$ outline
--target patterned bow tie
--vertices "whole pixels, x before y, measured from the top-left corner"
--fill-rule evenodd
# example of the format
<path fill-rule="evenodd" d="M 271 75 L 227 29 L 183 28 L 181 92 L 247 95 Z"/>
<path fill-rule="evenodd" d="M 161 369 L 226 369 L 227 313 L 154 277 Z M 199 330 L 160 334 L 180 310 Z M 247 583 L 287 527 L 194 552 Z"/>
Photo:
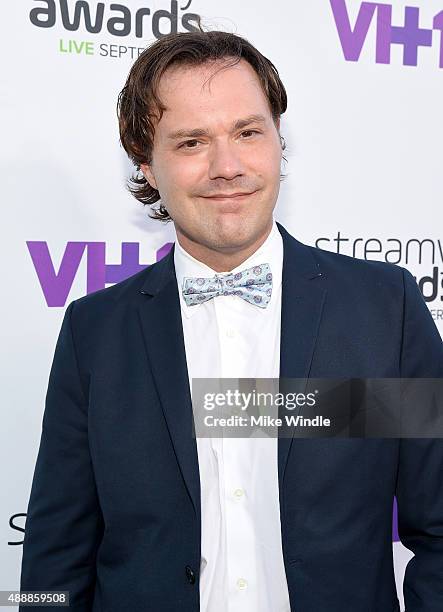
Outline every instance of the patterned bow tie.
<path fill-rule="evenodd" d="M 199 304 L 221 295 L 237 295 L 245 300 L 262 308 L 266 308 L 270 300 L 272 292 L 272 274 L 268 263 L 264 263 L 244 270 L 236 273 L 223 274 L 208 278 L 196 277 L 184 277 L 182 292 L 185 301 L 188 306 Z"/>

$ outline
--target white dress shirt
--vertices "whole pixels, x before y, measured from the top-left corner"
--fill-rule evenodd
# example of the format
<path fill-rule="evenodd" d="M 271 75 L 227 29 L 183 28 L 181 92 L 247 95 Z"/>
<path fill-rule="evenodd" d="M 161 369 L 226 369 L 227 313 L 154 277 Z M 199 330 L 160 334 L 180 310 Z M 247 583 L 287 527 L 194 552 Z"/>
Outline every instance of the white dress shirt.
<path fill-rule="evenodd" d="M 238 438 L 196 438 L 200 475 L 202 528 L 201 543 L 200 598 L 202 612 L 290 612 L 290 603 L 282 553 L 277 458 L 277 438 Z M 281 286 L 283 255 L 283 241 L 274 220 L 271 232 L 258 250 L 230 273 L 263 263 L 269 263 L 273 277 L 272 298 L 265 309 L 234 295 L 219 296 L 200 304 L 187 306 L 181 292 L 184 277 L 213 277 L 217 272 L 193 257 L 175 241 L 174 260 L 180 300 L 187 363 L 191 393 L 193 378 L 279 378 L 280 361 Z"/>

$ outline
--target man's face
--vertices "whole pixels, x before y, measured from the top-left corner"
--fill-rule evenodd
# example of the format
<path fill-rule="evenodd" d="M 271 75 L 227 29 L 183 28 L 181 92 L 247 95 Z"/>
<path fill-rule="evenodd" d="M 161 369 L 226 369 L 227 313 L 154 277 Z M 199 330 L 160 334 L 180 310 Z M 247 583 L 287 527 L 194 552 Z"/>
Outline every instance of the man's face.
<path fill-rule="evenodd" d="M 279 190 L 282 153 L 279 132 L 272 118 L 268 102 L 254 69 L 246 61 L 242 60 L 235 65 L 221 70 L 213 76 L 223 63 L 213 62 L 198 66 L 173 67 L 167 70 L 161 79 L 158 93 L 166 108 L 161 119 L 156 126 L 151 164 L 140 166 L 150 185 L 159 191 L 163 204 L 174 222 L 177 236 L 214 250 L 227 253 L 252 245 L 271 229 L 272 216 Z"/>

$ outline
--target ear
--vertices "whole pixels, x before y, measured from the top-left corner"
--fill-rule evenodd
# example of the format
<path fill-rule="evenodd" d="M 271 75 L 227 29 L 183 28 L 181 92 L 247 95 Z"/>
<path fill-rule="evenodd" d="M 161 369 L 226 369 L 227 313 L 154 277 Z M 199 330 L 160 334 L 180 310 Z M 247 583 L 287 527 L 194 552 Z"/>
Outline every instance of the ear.
<path fill-rule="evenodd" d="M 140 168 L 144 176 L 152 188 L 157 189 L 157 185 L 151 166 L 148 164 L 142 164 L 141 163 Z"/>

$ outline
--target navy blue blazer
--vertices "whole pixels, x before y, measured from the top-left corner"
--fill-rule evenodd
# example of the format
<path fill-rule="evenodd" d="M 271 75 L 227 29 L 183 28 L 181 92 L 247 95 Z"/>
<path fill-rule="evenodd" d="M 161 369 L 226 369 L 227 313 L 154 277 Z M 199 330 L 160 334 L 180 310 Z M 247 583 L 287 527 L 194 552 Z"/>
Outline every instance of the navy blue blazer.
<path fill-rule="evenodd" d="M 69 590 L 72 611 L 79 612 L 199 612 L 200 523 L 200 486 L 196 442 L 192 435 L 192 411 L 180 309 L 172 251 L 160 261 L 117 284 L 71 302 L 66 309 L 50 373 L 40 443 L 28 507 L 23 550 L 20 590 Z M 392 498 L 397 495 L 400 541 L 416 554 L 407 566 L 404 589 L 407 612 L 443 612 L 443 439 L 282 438 L 278 440 L 278 464 L 283 552 L 292 612 L 398 612 L 392 553 Z M 403 268 L 382 262 L 364 261 L 303 245 L 278 224 L 284 243 L 280 377 L 443 377 L 443 352 L 441 339 L 412 275 Z M 36 610 L 65 610 L 40 606 Z"/>

